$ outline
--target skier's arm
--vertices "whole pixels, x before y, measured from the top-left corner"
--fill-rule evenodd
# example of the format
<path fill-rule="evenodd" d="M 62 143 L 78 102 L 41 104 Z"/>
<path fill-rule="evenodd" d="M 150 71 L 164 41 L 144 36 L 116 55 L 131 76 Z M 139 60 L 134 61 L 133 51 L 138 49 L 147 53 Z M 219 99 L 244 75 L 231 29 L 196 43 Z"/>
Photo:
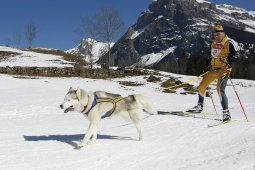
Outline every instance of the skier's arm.
<path fill-rule="evenodd" d="M 206 63 L 206 68 L 203 70 L 207 71 L 211 69 L 211 58 L 212 60 L 211 55 L 211 48 L 210 46 L 209 51 Z"/>
<path fill-rule="evenodd" d="M 233 44 L 231 41 L 229 44 L 229 50 L 230 52 L 228 57 L 227 60 L 229 67 L 232 67 L 233 60 L 234 62 L 238 57 L 239 59 L 240 53 L 240 48 L 236 45 L 238 44 Z"/>

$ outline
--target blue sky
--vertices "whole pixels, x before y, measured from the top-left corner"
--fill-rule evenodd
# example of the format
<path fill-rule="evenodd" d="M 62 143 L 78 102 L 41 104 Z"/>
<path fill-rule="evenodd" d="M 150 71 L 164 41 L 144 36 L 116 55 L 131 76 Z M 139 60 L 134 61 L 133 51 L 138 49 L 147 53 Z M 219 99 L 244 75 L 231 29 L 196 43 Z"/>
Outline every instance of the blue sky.
<path fill-rule="evenodd" d="M 55 48 L 57 49 L 66 50 L 75 47 L 78 42 L 78 36 L 74 33 L 76 28 L 80 25 L 80 17 L 94 15 L 98 9 L 103 6 L 106 7 L 112 7 L 118 10 L 125 24 L 125 30 L 136 22 L 137 18 L 140 16 L 141 12 L 147 9 L 152 0 L 71 0 L 1 0 L 0 5 L 0 45 L 5 45 L 8 41 L 12 46 L 16 46 L 12 38 L 13 38 L 17 29 L 21 30 L 22 34 L 23 35 L 25 30 L 25 26 L 29 21 L 33 21 L 36 25 L 38 29 L 38 33 L 37 37 L 33 42 L 33 47 Z M 212 2 L 219 3 L 226 3 L 241 7 L 255 12 L 255 4 L 254 0 L 211 0 Z M 27 43 L 23 36 L 22 47 L 27 47 Z"/>

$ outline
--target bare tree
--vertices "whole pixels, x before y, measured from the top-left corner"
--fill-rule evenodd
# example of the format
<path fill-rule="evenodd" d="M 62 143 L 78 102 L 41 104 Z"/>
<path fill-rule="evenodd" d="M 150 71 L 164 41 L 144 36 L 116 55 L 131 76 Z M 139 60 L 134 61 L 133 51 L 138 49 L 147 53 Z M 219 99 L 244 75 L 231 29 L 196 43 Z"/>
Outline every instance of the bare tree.
<path fill-rule="evenodd" d="M 118 11 L 113 8 L 105 7 L 101 7 L 97 13 L 96 13 L 95 17 L 91 19 L 92 18 L 86 17 L 82 18 L 82 23 L 80 29 L 80 34 L 83 35 L 87 36 L 93 39 L 100 40 L 101 40 L 107 43 L 107 48 L 108 56 L 107 65 L 109 66 L 113 61 L 111 63 L 111 45 L 115 38 L 122 32 L 124 23 L 123 22 L 118 12 Z"/>
<path fill-rule="evenodd" d="M 25 36 L 28 42 L 29 46 L 28 48 L 31 48 L 32 46 L 32 42 L 36 37 L 37 33 L 37 29 L 36 25 L 32 22 L 30 22 L 26 25 Z"/>
<path fill-rule="evenodd" d="M 90 67 L 92 70 L 93 66 L 93 58 L 94 56 L 92 52 L 94 46 L 96 41 L 95 40 L 97 36 L 97 34 L 94 29 L 92 20 L 88 17 L 82 17 L 81 19 L 81 23 L 79 27 L 76 31 L 76 32 L 79 36 L 84 37 L 90 38 L 85 41 L 84 44 L 86 46 L 85 53 L 87 56 L 89 60 Z"/>
<path fill-rule="evenodd" d="M 87 16 L 85 16 L 81 18 L 81 23 L 77 30 L 76 31 L 76 32 L 78 35 L 83 37 L 84 39 L 84 37 L 96 39 L 98 38 L 96 30 L 94 28 L 94 23 L 93 19 Z"/>
<path fill-rule="evenodd" d="M 113 8 L 110 8 L 102 7 L 96 15 L 94 26 L 95 31 L 97 32 L 99 37 L 107 42 L 108 52 L 108 65 L 112 64 L 111 63 L 111 45 L 114 39 L 122 31 L 124 23 L 123 22 L 118 12 L 118 11 Z"/>
<path fill-rule="evenodd" d="M 22 32 L 21 28 L 17 28 L 15 33 L 13 39 L 16 44 L 16 47 L 19 48 L 21 47 L 22 36 Z"/>

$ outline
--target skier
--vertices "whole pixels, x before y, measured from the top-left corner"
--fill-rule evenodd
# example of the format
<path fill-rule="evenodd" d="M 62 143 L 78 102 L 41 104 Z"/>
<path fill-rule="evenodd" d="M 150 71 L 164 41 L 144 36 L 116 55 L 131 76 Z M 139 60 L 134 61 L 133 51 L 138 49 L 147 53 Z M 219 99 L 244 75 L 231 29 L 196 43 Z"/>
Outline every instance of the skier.
<path fill-rule="evenodd" d="M 205 71 L 209 71 L 208 72 L 203 78 L 198 88 L 199 89 L 198 100 L 197 106 L 194 107 L 187 111 L 192 112 L 200 113 L 203 109 L 204 98 L 206 91 L 207 87 L 216 79 L 218 80 L 217 85 L 217 91 L 220 97 L 222 107 L 223 111 L 223 116 L 222 120 L 225 121 L 231 120 L 231 116 L 228 107 L 228 101 L 227 97 L 225 93 L 225 88 L 227 84 L 228 78 L 231 71 L 231 62 L 234 60 L 232 59 L 237 57 L 240 50 L 240 49 L 235 41 L 229 38 L 226 34 L 222 25 L 215 25 L 214 28 L 214 39 L 211 44 L 210 49 L 210 56 L 208 59 L 207 66 L 205 70 Z"/>

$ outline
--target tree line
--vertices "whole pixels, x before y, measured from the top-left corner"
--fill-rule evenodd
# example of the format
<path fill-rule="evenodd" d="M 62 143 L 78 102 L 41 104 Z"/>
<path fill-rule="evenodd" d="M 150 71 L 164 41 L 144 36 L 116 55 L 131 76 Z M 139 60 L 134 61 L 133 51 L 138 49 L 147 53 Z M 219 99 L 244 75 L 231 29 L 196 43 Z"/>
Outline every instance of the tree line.
<path fill-rule="evenodd" d="M 32 21 L 31 21 L 26 24 L 24 34 L 22 33 L 22 29 L 21 28 L 17 28 L 15 32 L 13 37 L 11 38 L 6 38 L 5 42 L 5 46 L 11 46 L 12 42 L 16 45 L 17 48 L 21 48 L 21 44 L 23 37 L 24 35 L 24 37 L 28 44 L 28 48 L 32 48 L 32 43 L 37 36 L 38 30 L 37 25 Z"/>

